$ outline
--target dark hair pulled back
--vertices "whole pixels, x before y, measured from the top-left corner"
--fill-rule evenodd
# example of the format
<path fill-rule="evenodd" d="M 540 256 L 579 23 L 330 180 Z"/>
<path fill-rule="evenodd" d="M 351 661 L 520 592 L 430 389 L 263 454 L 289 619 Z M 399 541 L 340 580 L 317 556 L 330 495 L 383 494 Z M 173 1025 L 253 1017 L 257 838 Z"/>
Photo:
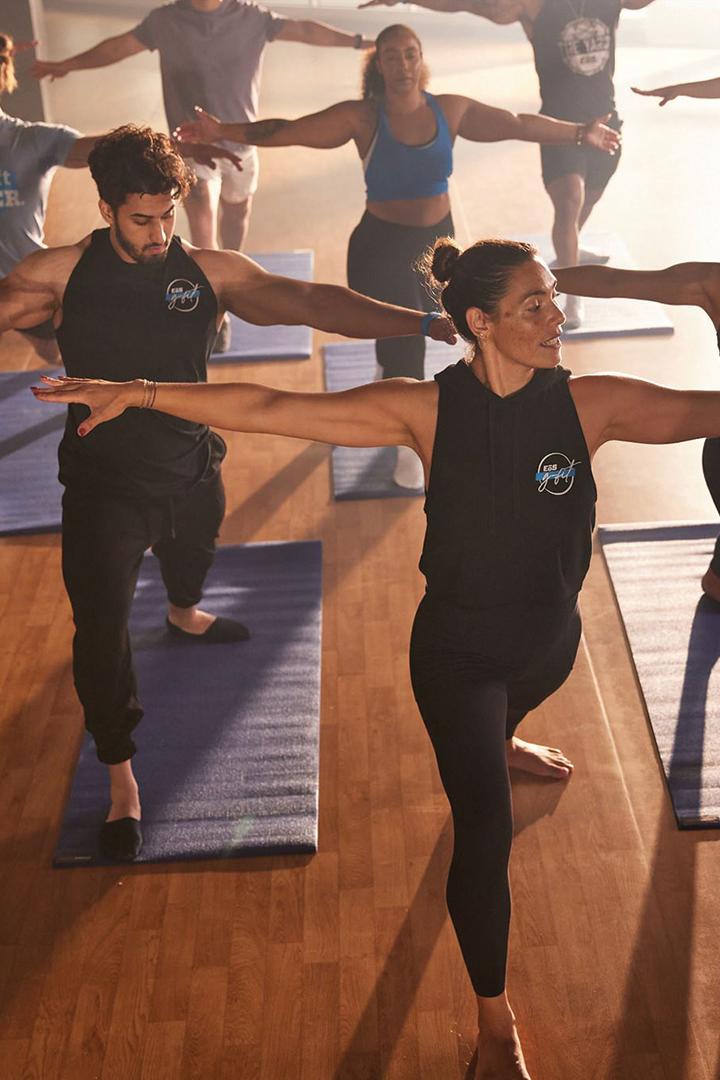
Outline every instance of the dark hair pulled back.
<path fill-rule="evenodd" d="M 516 268 L 537 256 L 537 249 L 529 243 L 497 239 L 480 240 L 463 251 L 451 237 L 441 237 L 423 256 L 420 267 L 430 288 L 440 299 L 445 310 L 452 319 L 459 334 L 469 343 L 476 344 L 477 340 L 467 324 L 466 313 L 469 308 L 477 307 L 489 315 L 494 315 L 502 298 L 506 294 L 510 277 Z"/>
<path fill-rule="evenodd" d="M 187 195 L 195 181 L 194 175 L 167 135 L 156 131 L 147 126 L 128 124 L 117 128 L 97 140 L 87 160 L 101 199 L 117 210 L 131 194 L 167 194 L 179 199 Z"/>
<path fill-rule="evenodd" d="M 377 64 L 377 59 L 383 46 L 388 39 L 399 33 L 408 34 L 413 37 L 422 52 L 422 45 L 415 31 L 403 24 L 393 24 L 386 27 L 377 35 L 374 47 L 368 50 L 363 60 L 361 88 L 362 98 L 376 100 L 383 97 L 385 93 L 385 86 L 384 79 Z M 423 74 L 421 82 L 421 90 L 426 87 L 429 77 L 429 72 L 426 65 L 423 65 Z"/>

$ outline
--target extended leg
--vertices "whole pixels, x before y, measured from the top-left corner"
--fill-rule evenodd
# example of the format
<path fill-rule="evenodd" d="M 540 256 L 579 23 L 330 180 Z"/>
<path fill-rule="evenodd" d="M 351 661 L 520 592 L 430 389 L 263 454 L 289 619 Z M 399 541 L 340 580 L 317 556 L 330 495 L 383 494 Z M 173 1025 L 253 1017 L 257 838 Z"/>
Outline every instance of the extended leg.
<path fill-rule="evenodd" d="M 188 219 L 192 243 L 199 248 L 214 249 L 218 248 L 217 237 L 217 228 L 219 193 L 219 182 L 198 179 L 196 183 L 185 200 L 184 206 Z"/>
<path fill-rule="evenodd" d="M 147 542 L 147 527 L 142 515 L 131 502 L 82 497 L 66 491 L 63 502 L 63 575 L 72 606 L 76 630 L 73 643 L 73 671 L 77 692 L 84 710 L 86 727 L 94 739 L 99 760 L 108 766 L 112 799 L 107 822 L 138 821 L 141 815 L 138 789 L 130 761 L 136 749 L 131 733 L 144 714 L 138 699 L 129 641 L 128 619 L 141 559 Z M 133 858 L 140 838 L 131 829 L 112 853 L 121 858 Z"/>
<path fill-rule="evenodd" d="M 702 464 L 705 481 L 716 507 L 720 513 L 720 438 L 706 439 L 703 447 Z M 720 535 L 715 544 L 714 553 L 708 569 L 702 579 L 701 585 L 704 592 L 713 599 L 720 602 Z"/>
<path fill-rule="evenodd" d="M 229 202 L 221 197 L 220 202 L 220 236 L 222 249 L 242 251 L 249 227 L 252 204 L 252 195 L 245 199 L 238 202 Z"/>

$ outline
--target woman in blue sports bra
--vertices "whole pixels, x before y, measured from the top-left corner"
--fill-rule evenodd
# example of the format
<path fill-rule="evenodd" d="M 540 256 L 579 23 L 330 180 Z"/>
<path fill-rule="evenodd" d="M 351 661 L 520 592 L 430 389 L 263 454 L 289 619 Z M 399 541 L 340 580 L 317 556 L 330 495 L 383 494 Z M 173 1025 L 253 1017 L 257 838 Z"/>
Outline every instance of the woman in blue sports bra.
<path fill-rule="evenodd" d="M 250 145 L 275 146 L 301 145 L 323 149 L 335 148 L 354 140 L 364 167 L 367 190 L 366 212 L 350 237 L 348 253 L 348 282 L 350 287 L 377 300 L 431 311 L 435 303 L 424 287 L 414 264 L 438 237 L 454 234 L 447 183 L 453 167 L 453 142 L 458 135 L 472 141 L 489 142 L 513 139 L 552 144 L 586 143 L 612 154 L 619 148 L 619 135 L 598 119 L 584 125 L 497 109 L 461 95 L 445 94 L 435 97 L 425 90 L 429 78 L 420 40 L 409 27 L 393 25 L 382 30 L 365 61 L 361 99 L 341 102 L 317 113 L 293 120 L 271 119 L 249 124 L 221 123 L 198 109 L 198 120 L 181 126 L 177 136 L 190 141 L 223 139 Z M 376 342 L 376 356 L 383 378 L 400 377 L 424 378 L 425 339 L 419 336 Z M 400 447 L 394 479 L 402 487 L 423 487 L 422 468 L 412 449 Z"/>

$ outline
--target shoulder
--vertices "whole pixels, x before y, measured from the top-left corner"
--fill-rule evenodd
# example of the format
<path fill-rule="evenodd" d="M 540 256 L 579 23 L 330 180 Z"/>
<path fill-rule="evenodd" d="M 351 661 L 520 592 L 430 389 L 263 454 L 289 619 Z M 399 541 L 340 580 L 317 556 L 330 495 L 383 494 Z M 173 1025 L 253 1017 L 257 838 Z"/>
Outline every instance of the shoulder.
<path fill-rule="evenodd" d="M 69 278 L 90 242 L 89 236 L 75 244 L 40 250 L 23 259 L 13 270 L 6 280 L 11 283 L 37 288 L 49 289 L 58 294 L 63 292 Z"/>
<path fill-rule="evenodd" d="M 700 281 L 702 295 L 698 304 L 704 309 L 713 322 L 716 328 L 720 330 L 720 263 L 705 263 L 703 267 L 703 271 Z"/>
<path fill-rule="evenodd" d="M 235 283 L 256 281 L 270 275 L 258 263 L 239 252 L 220 249 L 221 250 L 198 248 L 184 240 L 180 240 L 182 250 L 198 264 L 216 291 L 231 281 Z"/>

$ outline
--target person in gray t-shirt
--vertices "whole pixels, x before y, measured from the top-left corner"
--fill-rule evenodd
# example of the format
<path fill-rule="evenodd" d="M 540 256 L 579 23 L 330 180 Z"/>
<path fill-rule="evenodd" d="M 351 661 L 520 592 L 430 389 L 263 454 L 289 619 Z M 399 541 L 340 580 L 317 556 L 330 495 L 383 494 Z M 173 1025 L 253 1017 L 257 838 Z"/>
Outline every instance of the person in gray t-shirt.
<path fill-rule="evenodd" d="M 349 34 L 315 21 L 286 19 L 254 3 L 241 0 L 176 0 L 150 11 L 144 20 L 131 31 L 105 40 L 88 51 L 60 62 L 36 61 L 32 71 L 37 77 L 62 77 L 72 71 L 106 66 L 147 49 L 159 51 L 163 93 L 170 133 L 181 123 L 192 118 L 196 103 L 222 120 L 256 120 L 262 59 L 265 44 L 276 40 L 297 42 L 321 46 L 370 47 L 373 43 L 359 34 Z M 215 175 L 202 167 L 195 168 L 199 180 L 185 204 L 193 243 L 203 248 L 241 249 L 247 233 L 251 203 L 258 176 L 256 149 L 242 147 L 243 172 L 228 168 L 223 162 Z M 218 208 L 221 212 L 218 236 Z"/>

